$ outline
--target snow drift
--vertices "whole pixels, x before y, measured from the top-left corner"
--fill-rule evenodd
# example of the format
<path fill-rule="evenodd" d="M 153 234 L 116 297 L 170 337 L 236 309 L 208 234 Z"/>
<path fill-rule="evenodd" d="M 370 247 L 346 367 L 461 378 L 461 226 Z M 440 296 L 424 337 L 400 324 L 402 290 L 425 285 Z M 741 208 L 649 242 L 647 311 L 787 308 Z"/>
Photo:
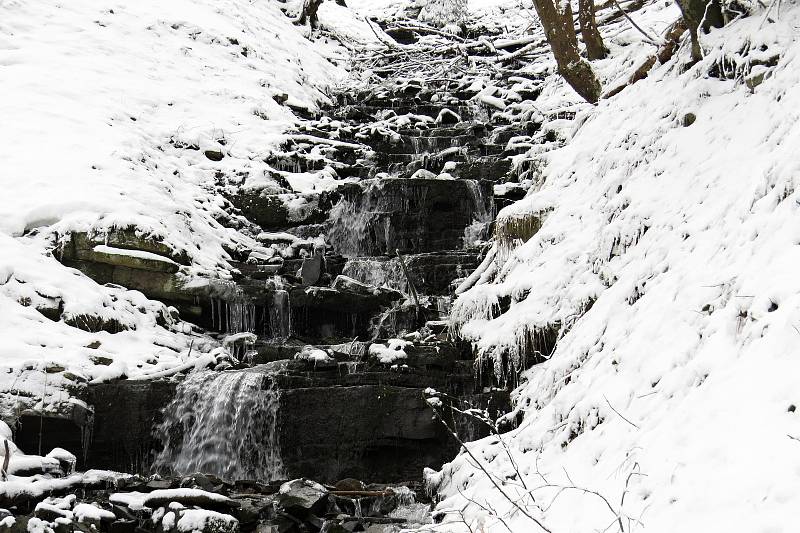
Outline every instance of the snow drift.
<path fill-rule="evenodd" d="M 134 228 L 188 258 L 187 276 L 229 277 L 228 250 L 242 244 L 256 248 L 257 242 L 229 227 L 225 204 L 214 185 L 220 175 L 262 176 L 267 168 L 262 155 L 281 140 L 281 133 L 295 120 L 292 112 L 277 101 L 312 109 L 325 98 L 321 90 L 344 74 L 329 60 L 339 53 L 333 45 L 310 41 L 273 2 L 218 1 L 136 2 L 22 2 L 13 0 L 0 5 L 0 77 L 2 81 L 0 144 L 0 333 L 0 389 L 5 409 L 46 393 L 55 402 L 61 373 L 47 378 L 46 368 L 65 367 L 78 381 L 145 374 L 187 364 L 189 329 L 159 303 L 150 301 L 137 292 L 98 284 L 76 271 L 62 266 L 52 254 L 59 239 L 74 231 L 103 233 L 114 228 Z M 43 299 L 63 308 L 66 317 L 91 313 L 119 326 L 120 333 L 82 331 L 64 320 L 53 322 L 35 310 Z M 193 348 L 195 356 L 214 347 L 198 340 Z"/>
<path fill-rule="evenodd" d="M 517 430 L 470 444 L 470 450 L 428 478 L 445 498 L 438 506 L 452 530 L 467 530 L 462 518 L 476 531 L 539 531 L 543 529 L 510 502 L 515 500 L 551 531 L 793 531 L 800 460 L 800 415 L 796 412 L 800 308 L 798 213 L 800 72 L 799 10 L 794 4 L 766 23 L 762 11 L 703 36 L 704 60 L 689 68 L 686 42 L 668 64 L 655 67 L 648 77 L 579 116 L 566 147 L 547 154 L 542 187 L 499 214 L 499 219 L 547 214 L 536 234 L 507 253 L 498 253 L 490 273 L 457 300 L 452 327 L 474 342 L 483 357 L 496 361 L 525 352 L 524 333 L 554 326 L 560 331 L 555 350 L 528 371 L 516 393 L 516 409 L 525 415 Z M 607 78 L 630 69 L 613 48 L 611 58 L 598 66 Z M 498 298 L 511 299 L 510 310 L 496 310 Z M 637 12 L 639 23 L 653 23 Z"/>

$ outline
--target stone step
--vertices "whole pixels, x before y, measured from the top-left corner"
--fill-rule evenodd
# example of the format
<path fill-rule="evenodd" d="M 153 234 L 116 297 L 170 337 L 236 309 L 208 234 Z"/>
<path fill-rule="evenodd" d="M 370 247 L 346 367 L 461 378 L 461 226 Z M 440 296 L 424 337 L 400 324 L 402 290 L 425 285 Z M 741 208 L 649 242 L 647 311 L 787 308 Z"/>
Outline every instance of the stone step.
<path fill-rule="evenodd" d="M 448 109 L 458 114 L 462 121 L 469 120 L 474 120 L 485 121 L 488 117 L 488 113 L 484 110 L 476 106 L 470 105 L 452 106 L 428 104 L 412 104 L 408 105 L 397 105 L 394 107 L 387 107 L 372 105 L 361 105 L 345 107 L 331 112 L 330 116 L 343 118 L 352 120 L 356 119 L 363 120 L 374 120 L 388 110 L 392 111 L 397 115 L 418 115 L 427 116 L 436 119 L 443 109 Z"/>

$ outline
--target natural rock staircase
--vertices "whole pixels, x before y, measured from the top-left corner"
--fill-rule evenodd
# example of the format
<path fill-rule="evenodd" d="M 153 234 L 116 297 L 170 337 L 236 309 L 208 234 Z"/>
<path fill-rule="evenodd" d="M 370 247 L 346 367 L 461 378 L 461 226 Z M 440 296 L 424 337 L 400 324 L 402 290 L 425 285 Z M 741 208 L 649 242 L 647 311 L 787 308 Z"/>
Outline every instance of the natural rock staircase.
<path fill-rule="evenodd" d="M 340 94 L 332 106 L 302 120 L 284 143 L 264 159 L 274 169 L 261 187 L 249 187 L 246 176 L 217 175 L 219 189 L 230 202 L 230 210 L 246 219 L 244 227 L 264 248 L 229 250 L 237 272 L 234 282 L 213 282 L 188 290 L 177 275 L 188 259 L 129 229 L 108 235 L 73 234 L 59 249 L 61 260 L 104 283 L 118 283 L 163 301 L 228 345 L 239 361 L 217 370 L 262 366 L 265 387 L 276 387 L 280 395 L 277 422 L 281 452 L 288 475 L 331 481 L 348 476 L 387 482 L 418 477 L 424 466 L 438 466 L 459 448 L 433 416 L 421 393 L 429 386 L 497 415 L 508 408 L 508 391 L 486 389 L 474 378 L 472 350 L 448 336 L 446 321 L 454 286 L 476 268 L 485 253 L 497 209 L 522 197 L 535 178 L 536 162 L 519 156 L 534 147 L 543 152 L 559 145 L 558 136 L 541 124 L 573 117 L 542 116 L 523 103 L 538 96 L 536 78 L 504 78 L 493 81 L 504 88 L 491 98 L 482 98 L 485 79 L 469 78 L 458 81 L 391 80 L 379 86 Z M 93 439 L 85 457 L 85 466 L 147 471 L 158 443 L 152 436 L 153 422 L 174 395 L 178 379 L 151 383 L 120 382 L 89 387 L 80 394 L 95 408 Z M 389 338 L 405 338 L 404 358 L 387 361 L 380 356 Z M 485 426 L 452 417 L 463 440 L 485 435 Z M 323 362 L 302 357 L 312 345 L 328 355 Z"/>

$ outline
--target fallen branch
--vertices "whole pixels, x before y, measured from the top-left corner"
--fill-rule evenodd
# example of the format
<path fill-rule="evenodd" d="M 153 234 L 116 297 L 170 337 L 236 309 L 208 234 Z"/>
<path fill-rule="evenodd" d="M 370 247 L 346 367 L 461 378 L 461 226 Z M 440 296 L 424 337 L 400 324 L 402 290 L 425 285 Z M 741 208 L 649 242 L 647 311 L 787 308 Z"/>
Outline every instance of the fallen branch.
<path fill-rule="evenodd" d="M 609 98 L 617 94 L 627 87 L 645 78 L 656 63 L 663 64 L 670 60 L 677 49 L 681 37 L 687 29 L 684 19 L 681 17 L 668 28 L 662 45 L 657 52 L 649 57 L 640 65 L 635 70 L 628 80 L 620 85 L 608 91 L 602 98 L 604 99 Z"/>
<path fill-rule="evenodd" d="M 387 27 L 387 30 L 393 30 L 395 29 L 412 31 L 420 33 L 425 33 L 437 35 L 462 42 L 465 42 L 465 39 L 457 35 L 440 30 L 436 28 L 418 23 L 406 22 L 401 22 Z"/>
<path fill-rule="evenodd" d="M 518 50 L 514 52 L 498 56 L 495 60 L 495 62 L 504 63 L 515 59 L 531 51 L 541 47 L 546 44 L 546 41 L 535 41 L 528 44 L 524 46 Z"/>
<path fill-rule="evenodd" d="M 647 41 L 654 45 L 660 46 L 664 43 L 652 37 L 633 20 L 628 14 L 620 5 L 617 0 L 613 0 L 613 2 L 625 18 L 630 22 L 632 26 L 636 29 L 645 37 Z"/>
<path fill-rule="evenodd" d="M 333 490 L 329 493 L 336 496 L 347 497 L 385 497 L 390 496 L 394 494 L 394 492 L 390 490 L 380 491 L 371 491 L 365 490 L 361 491 L 357 490 Z"/>

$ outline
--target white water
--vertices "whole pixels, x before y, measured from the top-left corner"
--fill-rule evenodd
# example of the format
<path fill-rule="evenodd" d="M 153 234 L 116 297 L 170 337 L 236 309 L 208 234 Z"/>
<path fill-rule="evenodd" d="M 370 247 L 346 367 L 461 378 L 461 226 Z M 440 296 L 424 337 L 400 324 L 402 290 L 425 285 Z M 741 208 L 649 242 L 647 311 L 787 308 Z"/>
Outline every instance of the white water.
<path fill-rule="evenodd" d="M 464 237 L 464 248 L 470 248 L 477 241 L 484 240 L 489 237 L 489 229 L 491 224 L 494 219 L 494 201 L 492 197 L 487 200 L 479 183 L 475 180 L 463 180 L 470 193 L 475 207 L 473 222 L 465 228 Z"/>
<path fill-rule="evenodd" d="M 292 331 L 290 299 L 289 292 L 278 288 L 273 295 L 271 304 L 268 309 L 270 330 L 273 339 L 284 340 L 290 336 Z"/>
<path fill-rule="evenodd" d="M 278 442 L 276 422 L 279 395 L 273 388 L 265 387 L 265 374 L 260 366 L 243 371 L 214 372 L 208 371 L 191 374 L 178 387 L 174 400 L 165 408 L 163 421 L 156 430 L 156 435 L 165 447 L 154 462 L 155 470 L 184 474 L 199 472 L 215 475 L 227 480 L 252 479 L 266 482 L 284 477 Z"/>
<path fill-rule="evenodd" d="M 405 293 L 408 289 L 408 283 L 396 258 L 386 260 L 381 258 L 360 257 L 349 259 L 345 265 L 342 274 L 367 284 L 379 287 L 388 287 Z"/>

